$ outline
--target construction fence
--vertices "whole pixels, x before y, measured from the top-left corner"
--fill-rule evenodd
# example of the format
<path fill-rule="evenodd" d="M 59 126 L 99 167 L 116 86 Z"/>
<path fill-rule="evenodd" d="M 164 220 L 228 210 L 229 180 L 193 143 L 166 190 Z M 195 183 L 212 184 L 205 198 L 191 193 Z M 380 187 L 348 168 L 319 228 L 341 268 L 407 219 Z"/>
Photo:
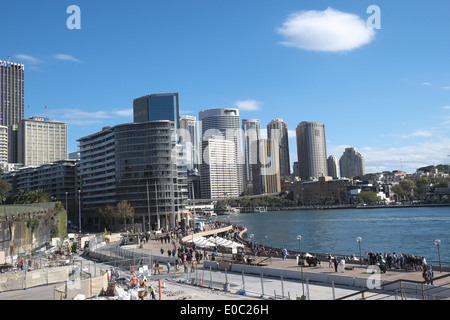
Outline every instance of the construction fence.
<path fill-rule="evenodd" d="M 14 290 L 21 290 L 33 287 L 52 284 L 64 282 L 68 280 L 69 270 L 68 266 L 61 267 L 40 269 L 28 272 L 24 270 L 11 273 L 0 273 L 0 292 Z"/>
<path fill-rule="evenodd" d="M 108 276 L 105 272 L 104 274 L 100 276 L 82 280 L 67 281 L 65 284 L 59 287 L 55 288 L 54 293 L 54 300 L 73 300 L 77 298 L 77 296 L 83 296 L 83 299 L 99 295 L 103 292 L 107 290 L 108 284 Z"/>

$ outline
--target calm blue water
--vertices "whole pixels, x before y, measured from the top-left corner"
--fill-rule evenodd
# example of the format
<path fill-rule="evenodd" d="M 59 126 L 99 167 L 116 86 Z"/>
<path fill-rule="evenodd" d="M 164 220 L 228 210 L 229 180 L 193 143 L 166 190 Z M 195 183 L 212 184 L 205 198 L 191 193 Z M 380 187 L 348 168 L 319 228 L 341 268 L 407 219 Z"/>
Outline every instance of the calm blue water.
<path fill-rule="evenodd" d="M 442 261 L 450 261 L 450 207 L 421 207 L 419 208 L 392 208 L 358 209 L 314 210 L 280 211 L 275 212 L 235 214 L 227 216 L 218 216 L 216 220 L 228 221 L 248 228 L 247 235 L 254 234 L 256 242 L 280 248 L 284 246 L 289 249 L 298 251 L 299 244 L 296 239 L 298 234 L 302 235 L 301 250 L 313 253 L 334 253 L 340 255 L 359 255 L 359 249 L 356 237 L 362 237 L 361 248 L 363 255 L 365 251 L 412 254 L 425 257 L 430 261 L 438 261 L 438 250 L 434 243 L 437 238 L 441 240 L 440 252 Z"/>

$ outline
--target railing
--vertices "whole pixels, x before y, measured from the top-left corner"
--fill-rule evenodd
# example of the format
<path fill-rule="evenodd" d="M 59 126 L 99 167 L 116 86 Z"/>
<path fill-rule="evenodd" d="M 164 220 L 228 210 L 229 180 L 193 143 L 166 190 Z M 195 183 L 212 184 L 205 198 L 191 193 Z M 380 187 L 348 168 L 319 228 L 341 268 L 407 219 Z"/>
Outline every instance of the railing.
<path fill-rule="evenodd" d="M 430 285 L 425 282 L 427 281 L 417 281 L 400 279 L 391 282 L 385 283 L 374 289 L 369 288 L 341 297 L 335 300 L 345 300 L 361 294 L 363 300 L 368 298 L 368 295 L 371 294 L 370 299 L 380 300 L 389 293 L 398 297 L 402 300 L 412 299 L 427 300 L 435 300 L 448 299 L 450 296 L 450 274 L 439 276 L 440 277 L 433 278 L 433 283 L 436 285 Z M 439 281 L 439 285 L 435 284 Z"/>

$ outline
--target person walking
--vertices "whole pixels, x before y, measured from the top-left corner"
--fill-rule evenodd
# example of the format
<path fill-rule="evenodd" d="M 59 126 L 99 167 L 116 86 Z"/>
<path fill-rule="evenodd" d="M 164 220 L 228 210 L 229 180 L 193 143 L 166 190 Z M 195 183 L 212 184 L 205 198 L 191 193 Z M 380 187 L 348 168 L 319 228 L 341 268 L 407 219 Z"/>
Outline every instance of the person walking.
<path fill-rule="evenodd" d="M 287 256 L 287 251 L 285 247 L 284 248 L 283 246 L 282 251 L 283 260 L 286 260 Z"/>
<path fill-rule="evenodd" d="M 432 269 L 432 265 L 431 264 L 428 268 L 428 282 L 426 283 L 433 285 L 433 277 L 434 273 Z"/>
<path fill-rule="evenodd" d="M 344 274 L 345 266 L 345 261 L 343 257 L 342 257 L 339 264 L 340 264 L 342 274 L 343 272 Z"/>

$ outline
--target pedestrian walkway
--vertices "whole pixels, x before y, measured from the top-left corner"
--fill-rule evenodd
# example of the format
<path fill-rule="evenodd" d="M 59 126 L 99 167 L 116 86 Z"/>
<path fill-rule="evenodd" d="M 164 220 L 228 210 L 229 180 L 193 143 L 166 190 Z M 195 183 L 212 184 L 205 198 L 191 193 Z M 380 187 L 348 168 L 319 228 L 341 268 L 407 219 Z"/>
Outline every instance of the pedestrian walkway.
<path fill-rule="evenodd" d="M 312 267 L 307 266 L 303 267 L 303 272 L 307 273 L 322 274 L 326 279 L 326 276 L 336 275 L 354 278 L 367 279 L 371 278 L 374 274 L 372 270 L 367 268 L 363 263 L 362 267 L 359 263 L 347 263 L 344 272 L 342 272 L 340 267 L 336 273 L 334 266 L 330 268 L 327 262 L 322 261 L 320 266 Z M 398 280 L 415 281 L 420 282 L 424 280 L 421 271 L 414 271 L 398 269 L 391 269 L 384 273 L 377 273 L 379 280 L 383 282 L 387 281 L 390 282 Z M 301 268 L 297 264 L 295 257 L 290 257 L 285 260 L 280 257 L 272 257 L 265 262 L 266 265 L 261 268 L 270 268 L 297 271 Z M 160 251 L 161 247 L 164 251 L 164 256 L 168 257 L 167 250 L 172 250 L 174 247 L 172 243 L 161 243 L 161 241 L 155 240 L 150 240 L 149 242 L 144 244 L 142 250 L 145 252 L 150 252 L 154 255 L 159 256 L 161 255 Z M 439 268 L 434 265 L 434 278 L 450 274 L 449 272 L 439 272 Z M 226 254 L 220 253 L 218 256 L 218 260 L 224 260 L 231 261 L 231 254 Z M 227 229 L 218 229 L 214 232 L 219 233 Z M 200 262 L 198 268 L 202 267 L 202 262 Z M 440 285 L 437 281 L 434 285 Z M 211 253 L 212 250 L 205 249 Z"/>

